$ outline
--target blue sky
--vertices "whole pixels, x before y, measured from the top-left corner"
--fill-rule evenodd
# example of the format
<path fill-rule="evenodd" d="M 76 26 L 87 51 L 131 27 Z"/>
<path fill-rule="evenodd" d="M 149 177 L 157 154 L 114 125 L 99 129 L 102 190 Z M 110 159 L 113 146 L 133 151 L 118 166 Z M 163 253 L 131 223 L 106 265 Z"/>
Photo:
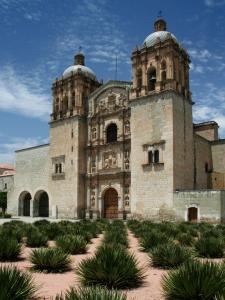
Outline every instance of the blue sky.
<path fill-rule="evenodd" d="M 174 34 L 182 45 L 188 50 L 192 60 L 190 76 L 194 104 L 194 121 L 199 122 L 215 119 L 220 124 L 220 136 L 225 138 L 225 0 L 191 0 L 187 1 L 173 0 L 79 0 L 0 0 L 0 162 L 14 162 L 14 150 L 48 142 L 48 123 L 51 106 L 51 84 L 54 79 L 61 76 L 64 69 L 73 63 L 73 57 L 81 45 L 86 58 L 86 65 L 92 68 L 96 74 L 98 79 L 106 81 L 115 78 L 115 56 L 118 55 L 118 80 L 131 80 L 130 54 L 134 46 L 142 44 L 145 37 L 153 31 L 153 23 L 161 9 L 167 22 L 168 30 Z"/>

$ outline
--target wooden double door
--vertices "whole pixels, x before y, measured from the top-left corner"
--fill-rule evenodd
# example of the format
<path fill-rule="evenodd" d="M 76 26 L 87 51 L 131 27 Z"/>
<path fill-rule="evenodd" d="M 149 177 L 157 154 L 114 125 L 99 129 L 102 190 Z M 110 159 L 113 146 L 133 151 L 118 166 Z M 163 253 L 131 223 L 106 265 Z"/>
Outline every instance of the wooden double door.
<path fill-rule="evenodd" d="M 114 219 L 118 218 L 118 194 L 116 190 L 112 188 L 110 188 L 105 192 L 104 199 L 104 218 L 110 219 Z"/>

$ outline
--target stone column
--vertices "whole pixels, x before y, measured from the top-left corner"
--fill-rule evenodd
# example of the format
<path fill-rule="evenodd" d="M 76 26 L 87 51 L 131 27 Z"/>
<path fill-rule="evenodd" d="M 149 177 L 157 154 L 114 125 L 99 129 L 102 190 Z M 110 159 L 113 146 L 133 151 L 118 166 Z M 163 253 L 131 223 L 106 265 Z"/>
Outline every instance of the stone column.
<path fill-rule="evenodd" d="M 87 205 L 86 209 L 85 214 L 86 219 L 90 219 L 91 218 L 90 211 L 91 205 L 90 200 L 91 202 L 90 197 L 91 199 L 90 190 L 90 186 L 88 183 L 87 190 Z"/>
<path fill-rule="evenodd" d="M 118 196 L 118 219 L 124 219 L 124 206 L 123 204 L 124 200 L 123 202 L 124 198 L 124 190 L 122 184 L 121 186 L 121 196 Z"/>
<path fill-rule="evenodd" d="M 33 211 L 33 199 L 31 199 L 30 202 L 30 217 L 33 217 L 34 216 Z"/>

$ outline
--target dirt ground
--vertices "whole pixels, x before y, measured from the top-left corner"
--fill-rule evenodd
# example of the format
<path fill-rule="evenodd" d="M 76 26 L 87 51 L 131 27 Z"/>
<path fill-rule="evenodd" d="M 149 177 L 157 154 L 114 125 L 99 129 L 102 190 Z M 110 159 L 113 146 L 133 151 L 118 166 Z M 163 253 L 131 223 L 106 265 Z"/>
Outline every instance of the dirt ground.
<path fill-rule="evenodd" d="M 35 283 L 39 288 L 38 295 L 43 299 L 53 299 L 58 294 L 65 292 L 68 288 L 72 286 L 76 287 L 79 286 L 78 278 L 75 273 L 74 269 L 80 262 L 82 260 L 93 255 L 103 239 L 103 235 L 101 235 L 97 238 L 93 239 L 91 244 L 89 244 L 88 253 L 80 255 L 75 255 L 71 256 L 72 264 L 72 270 L 62 274 L 48 274 L 33 272 L 32 275 Z M 138 240 L 129 232 L 129 251 L 135 254 L 137 258 L 140 265 L 145 268 L 146 278 L 144 282 L 143 286 L 133 290 L 125 291 L 127 295 L 128 300 L 159 300 L 163 299 L 160 283 L 162 275 L 166 273 L 166 271 L 161 270 L 153 268 L 149 266 L 149 259 L 147 254 L 139 250 Z M 28 271 L 31 265 L 27 259 L 32 249 L 25 247 L 22 254 L 22 260 L 17 262 L 9 263 L 1 263 L 0 265 L 11 265 L 15 266 L 19 269 L 24 271 Z M 50 246 L 54 246 L 54 243 L 50 241 Z"/>

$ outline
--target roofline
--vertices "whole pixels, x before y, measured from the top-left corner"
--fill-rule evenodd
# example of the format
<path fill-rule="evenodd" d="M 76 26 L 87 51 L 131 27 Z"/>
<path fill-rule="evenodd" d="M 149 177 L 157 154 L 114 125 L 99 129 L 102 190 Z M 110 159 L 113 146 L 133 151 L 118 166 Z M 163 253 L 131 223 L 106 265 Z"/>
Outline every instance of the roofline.
<path fill-rule="evenodd" d="M 49 143 L 45 144 L 44 144 L 31 147 L 17 150 L 15 151 L 16 153 L 20 152 L 34 149 L 48 146 L 51 144 Z"/>
<path fill-rule="evenodd" d="M 211 141 L 211 143 L 212 145 L 225 144 L 225 139 L 218 139 L 220 140 Z"/>
<path fill-rule="evenodd" d="M 125 85 L 123 86 L 128 85 L 132 86 L 130 85 L 132 85 L 132 81 L 124 81 L 114 80 L 111 80 L 107 81 L 107 82 L 103 84 L 94 91 L 88 96 L 88 100 L 89 99 L 95 95 L 99 93 L 100 93 L 100 91 L 105 89 L 108 87 L 106 86 L 115 85 L 115 86 L 118 85 L 118 86 Z"/>
<path fill-rule="evenodd" d="M 193 123 L 194 128 L 197 128 L 209 125 L 217 125 L 215 126 L 219 127 L 218 123 L 214 121 L 207 121 L 205 122 L 197 123 Z"/>

